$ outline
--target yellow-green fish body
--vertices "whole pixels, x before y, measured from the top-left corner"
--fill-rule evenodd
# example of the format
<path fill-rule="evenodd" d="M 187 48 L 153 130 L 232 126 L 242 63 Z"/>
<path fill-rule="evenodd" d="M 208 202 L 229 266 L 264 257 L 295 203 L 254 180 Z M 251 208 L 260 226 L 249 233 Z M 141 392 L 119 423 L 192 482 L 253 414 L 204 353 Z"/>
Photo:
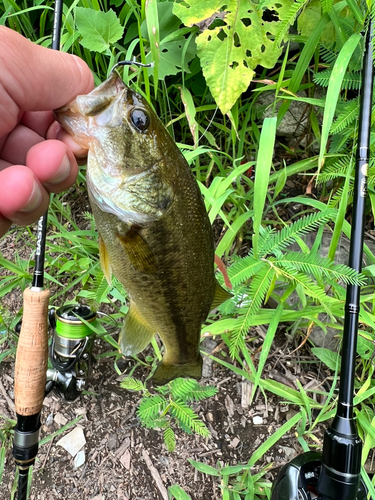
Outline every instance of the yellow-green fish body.
<path fill-rule="evenodd" d="M 86 96 L 80 96 L 67 107 L 56 111 L 57 119 L 76 141 L 88 149 L 87 182 L 90 201 L 99 234 L 100 263 L 108 280 L 113 273 L 123 285 L 130 299 L 129 312 L 125 318 L 119 341 L 122 352 L 126 355 L 136 354 L 145 348 L 155 333 L 159 333 L 165 347 L 163 359 L 156 370 L 153 379 L 156 384 L 163 384 L 179 376 L 201 378 L 202 359 L 199 352 L 201 326 L 213 305 L 217 305 L 230 296 L 217 283 L 214 276 L 214 247 L 212 231 L 199 188 L 184 158 L 168 133 L 146 101 L 126 86 L 115 72 L 106 81 Z"/>

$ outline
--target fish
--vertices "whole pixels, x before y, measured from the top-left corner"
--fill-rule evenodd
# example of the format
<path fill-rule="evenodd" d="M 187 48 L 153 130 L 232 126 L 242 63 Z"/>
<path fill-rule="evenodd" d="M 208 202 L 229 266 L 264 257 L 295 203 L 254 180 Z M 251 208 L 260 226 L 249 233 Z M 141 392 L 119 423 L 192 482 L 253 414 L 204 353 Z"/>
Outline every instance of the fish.
<path fill-rule="evenodd" d="M 88 150 L 87 171 L 86 176 L 89 199 L 99 235 L 99 252 L 101 266 L 108 283 L 112 274 L 123 284 L 129 299 L 129 310 L 125 316 L 119 337 L 120 350 L 124 356 L 134 355 L 142 351 L 157 332 L 164 345 L 163 356 L 152 377 L 154 385 L 163 385 L 178 377 L 202 378 L 202 359 L 199 349 L 202 323 L 206 320 L 208 313 L 231 296 L 216 280 L 214 272 L 214 242 L 212 229 L 199 187 L 182 153 L 146 99 L 125 85 L 117 72 L 113 71 L 107 79 L 87 95 L 78 95 L 74 101 L 55 111 L 55 118 L 77 143 Z"/>

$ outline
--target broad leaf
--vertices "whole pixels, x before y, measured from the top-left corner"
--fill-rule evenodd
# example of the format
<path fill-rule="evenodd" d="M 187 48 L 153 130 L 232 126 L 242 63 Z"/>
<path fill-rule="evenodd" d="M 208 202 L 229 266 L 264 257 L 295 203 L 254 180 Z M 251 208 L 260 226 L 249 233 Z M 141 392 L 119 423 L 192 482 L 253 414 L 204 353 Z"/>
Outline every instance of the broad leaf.
<path fill-rule="evenodd" d="M 158 76 L 159 80 L 164 80 L 165 77 L 169 75 L 176 75 L 182 71 L 189 72 L 189 69 L 187 63 L 193 59 L 196 53 L 193 39 L 190 40 L 188 47 L 186 51 L 184 60 L 182 60 L 182 53 L 186 42 L 186 38 L 182 37 L 172 41 L 161 42 L 160 46 L 159 69 Z M 150 51 L 146 57 L 146 63 L 152 63 L 152 55 Z M 149 73 L 153 74 L 154 68 L 150 68 Z"/>
<path fill-rule="evenodd" d="M 77 7 L 75 20 L 77 25 L 78 30 L 82 36 L 81 45 L 93 52 L 103 52 L 107 50 L 109 46 L 117 41 L 122 37 L 124 29 L 121 25 L 114 11 L 110 9 L 108 12 L 97 11 L 93 9 L 87 8 Z"/>
<path fill-rule="evenodd" d="M 332 370 L 335 371 L 338 365 L 339 368 L 341 364 L 341 359 L 338 353 L 330 350 L 326 348 L 321 348 L 315 347 L 317 348 L 312 348 L 312 353 L 316 356 Z"/>
<path fill-rule="evenodd" d="M 287 12 L 292 2 L 288 0 L 265 0 L 259 4 L 254 3 L 250 0 L 217 0 L 213 2 L 203 2 L 199 0 L 187 0 L 181 3 L 175 3 L 173 11 L 187 27 L 197 23 L 204 30 L 196 39 L 197 48 L 206 82 L 222 113 L 228 113 L 238 98 L 248 87 L 253 77 L 255 67 L 261 63 L 263 67 L 271 68 L 275 65 L 282 50 L 275 44 L 274 37 L 284 16 Z M 214 22 L 215 17 L 220 17 L 220 23 Z"/>

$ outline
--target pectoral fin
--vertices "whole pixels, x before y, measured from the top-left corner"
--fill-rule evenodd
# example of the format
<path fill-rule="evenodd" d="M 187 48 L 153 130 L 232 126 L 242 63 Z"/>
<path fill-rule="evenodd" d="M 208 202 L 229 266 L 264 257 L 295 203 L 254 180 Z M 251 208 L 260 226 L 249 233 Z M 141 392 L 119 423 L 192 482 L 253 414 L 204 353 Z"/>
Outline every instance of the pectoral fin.
<path fill-rule="evenodd" d="M 210 311 L 216 308 L 221 304 L 232 297 L 232 294 L 231 294 L 222 288 L 220 284 L 215 280 L 216 285 L 215 287 L 215 291 L 213 300 Z"/>
<path fill-rule="evenodd" d="M 132 228 L 123 236 L 118 234 L 118 239 L 124 248 L 133 267 L 142 273 L 149 274 L 155 274 L 157 271 L 157 266 L 155 257 L 149 246 L 136 229 Z"/>
<path fill-rule="evenodd" d="M 203 360 L 200 354 L 195 361 L 188 363 L 180 365 L 175 365 L 167 364 L 162 361 L 159 364 L 152 378 L 152 382 L 156 385 L 163 385 L 167 383 L 176 378 L 181 377 L 189 378 L 200 379 L 202 375 L 202 370 Z"/>
<path fill-rule="evenodd" d="M 121 351 L 124 355 L 134 355 L 142 351 L 150 342 L 154 336 L 155 332 L 142 317 L 138 312 L 134 305 L 131 304 L 129 311 L 125 318 L 119 339 Z"/>
<path fill-rule="evenodd" d="M 100 264 L 103 271 L 105 277 L 109 285 L 111 285 L 111 265 L 109 256 L 104 242 L 100 234 L 99 235 L 98 242 L 99 250 Z"/>

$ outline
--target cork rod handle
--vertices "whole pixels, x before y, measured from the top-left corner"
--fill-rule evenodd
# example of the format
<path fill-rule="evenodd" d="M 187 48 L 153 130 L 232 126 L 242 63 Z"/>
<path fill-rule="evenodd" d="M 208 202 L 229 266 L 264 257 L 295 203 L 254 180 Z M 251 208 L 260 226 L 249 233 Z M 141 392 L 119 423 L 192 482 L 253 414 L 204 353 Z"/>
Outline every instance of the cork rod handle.
<path fill-rule="evenodd" d="M 47 318 L 49 298 L 50 295 L 49 290 L 35 291 L 27 288 L 24 292 L 24 305 L 22 325 L 16 354 L 15 373 L 15 402 L 16 412 L 20 415 L 27 416 L 34 415 L 40 412 L 42 407 L 44 397 L 46 381 L 46 374 L 48 359 L 48 322 Z"/>

